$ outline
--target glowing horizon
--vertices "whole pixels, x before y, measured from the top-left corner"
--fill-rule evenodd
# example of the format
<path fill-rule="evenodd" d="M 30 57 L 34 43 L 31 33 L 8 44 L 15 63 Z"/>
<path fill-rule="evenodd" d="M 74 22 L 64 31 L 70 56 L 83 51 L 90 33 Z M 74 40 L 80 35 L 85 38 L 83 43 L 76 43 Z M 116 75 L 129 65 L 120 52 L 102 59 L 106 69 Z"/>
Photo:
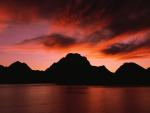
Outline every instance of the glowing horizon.
<path fill-rule="evenodd" d="M 150 53 L 150 3 L 145 0 L 134 1 L 128 0 L 124 1 L 114 0 L 107 1 L 103 0 L 94 0 L 90 1 L 78 0 L 63 0 L 59 1 L 53 0 L 25 0 L 15 0 L 11 1 L 1 0 L 0 3 L 0 64 L 7 66 L 16 61 L 26 62 L 32 69 L 44 70 L 64 56 L 69 53 L 78 53 L 82 55 L 87 57 L 91 64 L 98 66 L 105 65 L 109 70 L 114 72 L 117 68 L 125 62 L 134 62 L 146 68 L 150 67 L 150 61 L 149 63 Z"/>

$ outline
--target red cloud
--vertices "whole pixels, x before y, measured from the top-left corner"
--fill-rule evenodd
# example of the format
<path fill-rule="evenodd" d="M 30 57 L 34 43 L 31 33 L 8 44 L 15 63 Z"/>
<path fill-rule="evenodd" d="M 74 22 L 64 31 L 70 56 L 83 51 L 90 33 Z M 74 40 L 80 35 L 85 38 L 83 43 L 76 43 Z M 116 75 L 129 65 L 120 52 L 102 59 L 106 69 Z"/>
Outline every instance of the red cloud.
<path fill-rule="evenodd" d="M 150 2 L 146 0 L 136 1 L 132 0 L 119 1 L 121 0 L 110 0 L 109 2 L 105 0 L 54 0 L 0 0 L 0 21 L 5 24 L 6 23 L 15 22 L 19 22 L 28 23 L 45 21 L 49 22 L 51 29 L 50 35 L 46 36 L 39 37 L 27 40 L 25 40 L 16 46 L 21 46 L 32 45 L 48 49 L 62 49 L 71 48 L 75 49 L 79 48 L 81 49 L 88 48 L 88 51 L 92 51 L 100 54 L 104 53 L 104 56 L 108 56 L 112 57 L 113 56 L 117 57 L 119 56 L 124 57 L 128 53 L 134 53 L 129 57 L 139 57 L 144 55 L 138 55 L 138 50 L 145 52 L 145 54 L 150 54 L 144 50 L 149 49 L 149 38 L 143 41 L 124 43 L 129 37 L 133 40 L 132 36 L 137 33 L 145 30 L 149 31 L 150 27 Z M 3 24 L 0 28 L 3 29 Z M 130 36 L 125 36 L 127 34 Z"/>

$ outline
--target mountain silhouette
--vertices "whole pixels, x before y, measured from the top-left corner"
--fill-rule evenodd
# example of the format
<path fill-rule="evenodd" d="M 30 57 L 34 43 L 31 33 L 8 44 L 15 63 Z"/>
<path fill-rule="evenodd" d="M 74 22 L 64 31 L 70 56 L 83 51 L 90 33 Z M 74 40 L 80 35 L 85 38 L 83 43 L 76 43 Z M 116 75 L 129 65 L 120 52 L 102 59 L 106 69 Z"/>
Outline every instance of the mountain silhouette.
<path fill-rule="evenodd" d="M 131 84 L 141 84 L 149 82 L 148 78 L 149 78 L 147 70 L 137 64 L 130 62 L 132 63 L 126 63 L 121 66 L 120 67 L 116 72 L 116 76 L 119 82 Z"/>
<path fill-rule="evenodd" d="M 19 62 L 20 61 L 17 61 L 13 63 L 8 67 L 8 71 L 9 70 L 16 73 L 19 72 L 23 73 L 21 72 L 27 72 L 32 70 L 27 64 Z"/>
<path fill-rule="evenodd" d="M 135 75 L 140 75 L 146 70 L 144 68 L 135 63 L 131 63 L 133 62 L 129 63 L 125 63 L 121 66 L 120 66 L 116 72 L 118 74 L 122 74 L 126 75 L 130 73 L 131 74 L 135 74 L 133 75 L 137 74 Z"/>
<path fill-rule="evenodd" d="M 27 64 L 19 62 L 20 61 L 15 61 L 17 62 L 12 63 L 10 66 L 6 67 L 5 77 L 3 77 L 7 80 L 6 81 L 8 80 L 8 82 L 19 83 L 19 82 L 24 83 L 28 81 L 30 75 L 32 75 L 31 72 L 32 74 L 32 70 Z"/>
<path fill-rule="evenodd" d="M 80 55 L 81 54 L 75 54 L 71 53 L 69 54 L 56 63 L 55 63 L 46 70 L 47 73 L 49 73 L 49 75 L 53 75 L 53 79 L 54 79 L 56 83 L 69 84 L 100 84 L 104 84 L 109 81 L 110 82 L 111 82 L 113 73 L 108 70 L 105 66 L 98 66 L 100 67 L 92 66 L 90 63 L 87 59 L 87 58 Z"/>
<path fill-rule="evenodd" d="M 129 62 L 131 63 L 125 63 L 121 66 L 119 67 L 115 73 L 110 72 L 105 66 L 92 66 L 86 57 L 79 55 L 81 54 L 73 53 L 69 53 L 64 57 L 57 62 L 53 64 L 48 68 L 44 71 L 33 70 L 26 64 L 18 61 L 14 63 L 7 67 L 0 65 L 0 83 L 4 84 L 7 83 L 44 83 L 65 84 L 70 84 L 77 85 L 75 84 L 92 85 L 107 85 L 111 86 L 116 85 L 120 86 L 125 85 L 150 85 L 150 68 L 146 69 L 142 67 L 135 63 Z"/>
<path fill-rule="evenodd" d="M 46 70 L 46 72 L 50 74 L 51 75 L 53 75 L 54 80 L 55 78 L 56 83 L 66 83 L 70 84 L 75 83 L 82 83 L 89 82 L 91 77 L 91 74 L 90 74 L 92 70 L 91 71 L 91 66 L 89 62 L 86 57 L 84 57 L 79 54 L 77 54 L 69 53 L 67 56 L 61 59 L 56 63 L 55 63 Z"/>
<path fill-rule="evenodd" d="M 73 71 L 76 73 L 76 72 L 81 71 L 85 71 L 85 68 L 88 68 L 92 66 L 90 64 L 86 57 L 83 57 L 79 54 L 77 54 L 69 53 L 67 56 L 61 59 L 56 63 L 55 63 L 51 66 L 45 71 L 53 71 L 53 70 L 58 68 L 60 71 L 64 72 Z M 71 70 L 68 70 L 69 67 Z M 77 71 L 74 70 L 79 70 Z"/>

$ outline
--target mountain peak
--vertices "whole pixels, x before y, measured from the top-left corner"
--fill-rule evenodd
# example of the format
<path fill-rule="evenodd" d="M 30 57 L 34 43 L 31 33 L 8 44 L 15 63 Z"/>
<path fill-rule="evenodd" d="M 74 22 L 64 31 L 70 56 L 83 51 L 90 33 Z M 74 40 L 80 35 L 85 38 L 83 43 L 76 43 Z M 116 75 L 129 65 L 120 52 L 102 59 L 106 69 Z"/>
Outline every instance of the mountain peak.
<path fill-rule="evenodd" d="M 134 75 L 132 74 L 136 75 L 140 75 L 139 74 L 144 72 L 146 70 L 144 68 L 137 64 L 132 62 L 127 62 L 129 63 L 125 63 L 121 66 L 120 66 L 116 72 L 117 74 L 124 75 Z"/>
<path fill-rule="evenodd" d="M 31 68 L 25 63 L 19 62 L 21 61 L 17 61 L 13 63 L 7 68 L 14 70 L 14 69 L 17 70 L 17 69 L 24 70 L 31 70 Z"/>
<path fill-rule="evenodd" d="M 90 66 L 91 66 L 89 61 L 88 61 L 86 57 L 79 55 L 81 54 L 74 53 L 71 53 L 67 54 L 64 58 L 60 59 L 57 63 L 55 63 L 51 66 L 49 66 L 51 67 L 46 70 L 49 71 L 52 69 L 55 69 L 65 71 L 66 69 L 66 72 L 73 70 L 83 70 L 81 69 L 85 70 L 86 68 L 90 68 Z"/>
<path fill-rule="evenodd" d="M 99 68 L 106 70 L 109 70 L 105 67 L 107 66 L 101 65 L 103 66 L 99 66 Z"/>
<path fill-rule="evenodd" d="M 133 62 L 127 62 L 122 65 L 130 65 L 135 66 L 139 66 L 139 65 Z"/>
<path fill-rule="evenodd" d="M 108 75 L 112 75 L 113 73 L 107 69 L 103 64 L 102 66 L 96 67 L 94 66 L 96 74 L 97 72 L 98 74 L 96 75 L 104 75 L 104 76 Z"/>
<path fill-rule="evenodd" d="M 129 62 L 125 63 L 121 66 L 119 67 L 122 68 L 133 68 L 144 69 L 144 68 L 137 64 L 132 62 Z"/>
<path fill-rule="evenodd" d="M 11 64 L 12 65 L 25 64 L 19 61 L 17 61 Z"/>
<path fill-rule="evenodd" d="M 86 57 L 79 55 L 81 54 L 75 53 L 70 53 L 66 55 L 67 56 L 63 58 L 66 59 L 76 61 L 81 61 L 81 60 L 86 62 L 86 63 L 90 64 Z"/>
<path fill-rule="evenodd" d="M 75 53 L 70 53 L 68 54 L 57 63 L 60 63 L 67 64 L 71 66 L 79 65 L 82 66 L 89 66 L 90 64 L 90 63 L 87 59 L 86 57 L 79 55 L 81 54 Z"/>
<path fill-rule="evenodd" d="M 68 57 L 82 57 L 80 54 L 76 53 L 69 53 L 65 56 Z"/>

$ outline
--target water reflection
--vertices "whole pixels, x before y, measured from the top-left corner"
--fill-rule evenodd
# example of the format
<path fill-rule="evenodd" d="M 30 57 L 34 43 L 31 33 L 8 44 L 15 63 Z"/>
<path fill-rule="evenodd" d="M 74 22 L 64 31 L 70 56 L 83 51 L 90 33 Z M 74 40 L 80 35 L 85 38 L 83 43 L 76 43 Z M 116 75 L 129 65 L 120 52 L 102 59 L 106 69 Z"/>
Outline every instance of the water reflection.
<path fill-rule="evenodd" d="M 4 86 L 0 86 L 0 113 L 150 113 L 150 97 L 149 99 L 150 92 L 150 88 L 112 88 L 90 87 L 86 87 L 74 86 L 70 87 L 66 86 L 61 86 L 41 85 L 8 85 Z"/>

